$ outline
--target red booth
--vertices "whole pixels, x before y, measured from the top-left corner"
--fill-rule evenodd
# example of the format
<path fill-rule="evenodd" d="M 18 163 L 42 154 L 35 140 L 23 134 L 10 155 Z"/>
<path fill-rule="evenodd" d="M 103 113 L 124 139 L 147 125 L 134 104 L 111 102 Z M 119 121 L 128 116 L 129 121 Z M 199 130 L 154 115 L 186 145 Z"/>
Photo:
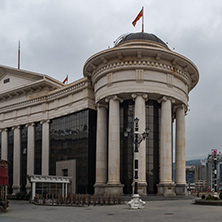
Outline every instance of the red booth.
<path fill-rule="evenodd" d="M 5 213 L 6 211 L 6 209 L 8 205 L 7 196 L 8 177 L 8 162 L 4 160 L 0 160 L 0 207 L 2 207 Z"/>

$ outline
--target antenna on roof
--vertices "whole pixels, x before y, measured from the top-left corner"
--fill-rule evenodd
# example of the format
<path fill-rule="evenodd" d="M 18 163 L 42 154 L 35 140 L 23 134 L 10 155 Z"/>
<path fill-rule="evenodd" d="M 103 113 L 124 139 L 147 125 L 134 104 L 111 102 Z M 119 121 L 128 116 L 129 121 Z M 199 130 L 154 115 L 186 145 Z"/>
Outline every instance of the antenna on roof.
<path fill-rule="evenodd" d="M 18 69 L 20 69 L 20 41 L 19 39 L 18 48 Z"/>

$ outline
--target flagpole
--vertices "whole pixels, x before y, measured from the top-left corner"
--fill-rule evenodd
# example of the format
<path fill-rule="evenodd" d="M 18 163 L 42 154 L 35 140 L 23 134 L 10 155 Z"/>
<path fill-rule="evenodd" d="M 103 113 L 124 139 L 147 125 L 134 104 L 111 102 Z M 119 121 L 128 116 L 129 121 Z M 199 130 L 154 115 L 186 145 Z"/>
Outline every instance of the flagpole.
<path fill-rule="evenodd" d="M 143 14 L 142 17 L 142 32 L 144 32 L 144 7 L 142 7 Z"/>
<path fill-rule="evenodd" d="M 20 69 L 20 41 L 19 39 L 18 48 L 18 69 Z"/>

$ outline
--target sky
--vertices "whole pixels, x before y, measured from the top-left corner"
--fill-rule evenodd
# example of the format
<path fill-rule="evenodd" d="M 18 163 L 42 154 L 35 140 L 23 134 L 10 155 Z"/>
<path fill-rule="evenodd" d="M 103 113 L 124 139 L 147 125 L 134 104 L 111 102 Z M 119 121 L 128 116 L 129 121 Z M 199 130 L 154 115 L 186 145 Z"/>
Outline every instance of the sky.
<path fill-rule="evenodd" d="M 213 148 L 222 151 L 222 74 L 220 66 L 222 62 L 222 0 L 186 0 L 182 1 L 176 0 L 115 0 L 109 1 L 99 0 L 0 0 L 0 65 L 8 66 L 17 68 L 18 43 L 20 39 L 21 49 L 21 69 L 48 75 L 63 82 L 67 74 L 69 78 L 69 83 L 83 77 L 83 66 L 87 59 L 92 55 L 109 47 L 113 47 L 113 43 L 121 34 L 141 31 L 141 20 L 137 22 L 136 28 L 132 25 L 133 21 L 144 5 L 144 14 L 145 32 L 152 33 L 156 35 L 165 42 L 168 42 L 169 48 L 193 61 L 198 68 L 200 76 L 199 84 L 189 93 L 189 111 L 186 117 L 186 159 L 206 158 Z"/>

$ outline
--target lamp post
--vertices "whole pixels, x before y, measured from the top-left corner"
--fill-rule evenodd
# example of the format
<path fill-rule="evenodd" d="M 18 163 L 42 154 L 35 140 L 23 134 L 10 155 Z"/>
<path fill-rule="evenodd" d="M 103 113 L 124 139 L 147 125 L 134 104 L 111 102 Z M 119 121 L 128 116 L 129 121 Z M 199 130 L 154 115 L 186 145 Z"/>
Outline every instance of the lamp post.
<path fill-rule="evenodd" d="M 144 132 L 141 135 L 139 132 L 139 128 L 138 124 L 139 120 L 140 119 L 136 118 L 134 120 L 134 130 L 132 133 L 132 137 L 134 145 L 134 193 L 132 197 L 132 200 L 128 202 L 128 205 L 133 209 L 137 209 L 144 208 L 142 207 L 146 204 L 138 197 L 140 197 L 138 193 L 138 184 L 139 178 L 138 174 L 139 158 L 139 146 L 141 142 L 147 138 L 150 132 L 150 128 L 146 128 Z M 125 132 L 124 131 L 124 136 L 127 137 L 131 134 L 131 128 L 127 128 Z"/>

